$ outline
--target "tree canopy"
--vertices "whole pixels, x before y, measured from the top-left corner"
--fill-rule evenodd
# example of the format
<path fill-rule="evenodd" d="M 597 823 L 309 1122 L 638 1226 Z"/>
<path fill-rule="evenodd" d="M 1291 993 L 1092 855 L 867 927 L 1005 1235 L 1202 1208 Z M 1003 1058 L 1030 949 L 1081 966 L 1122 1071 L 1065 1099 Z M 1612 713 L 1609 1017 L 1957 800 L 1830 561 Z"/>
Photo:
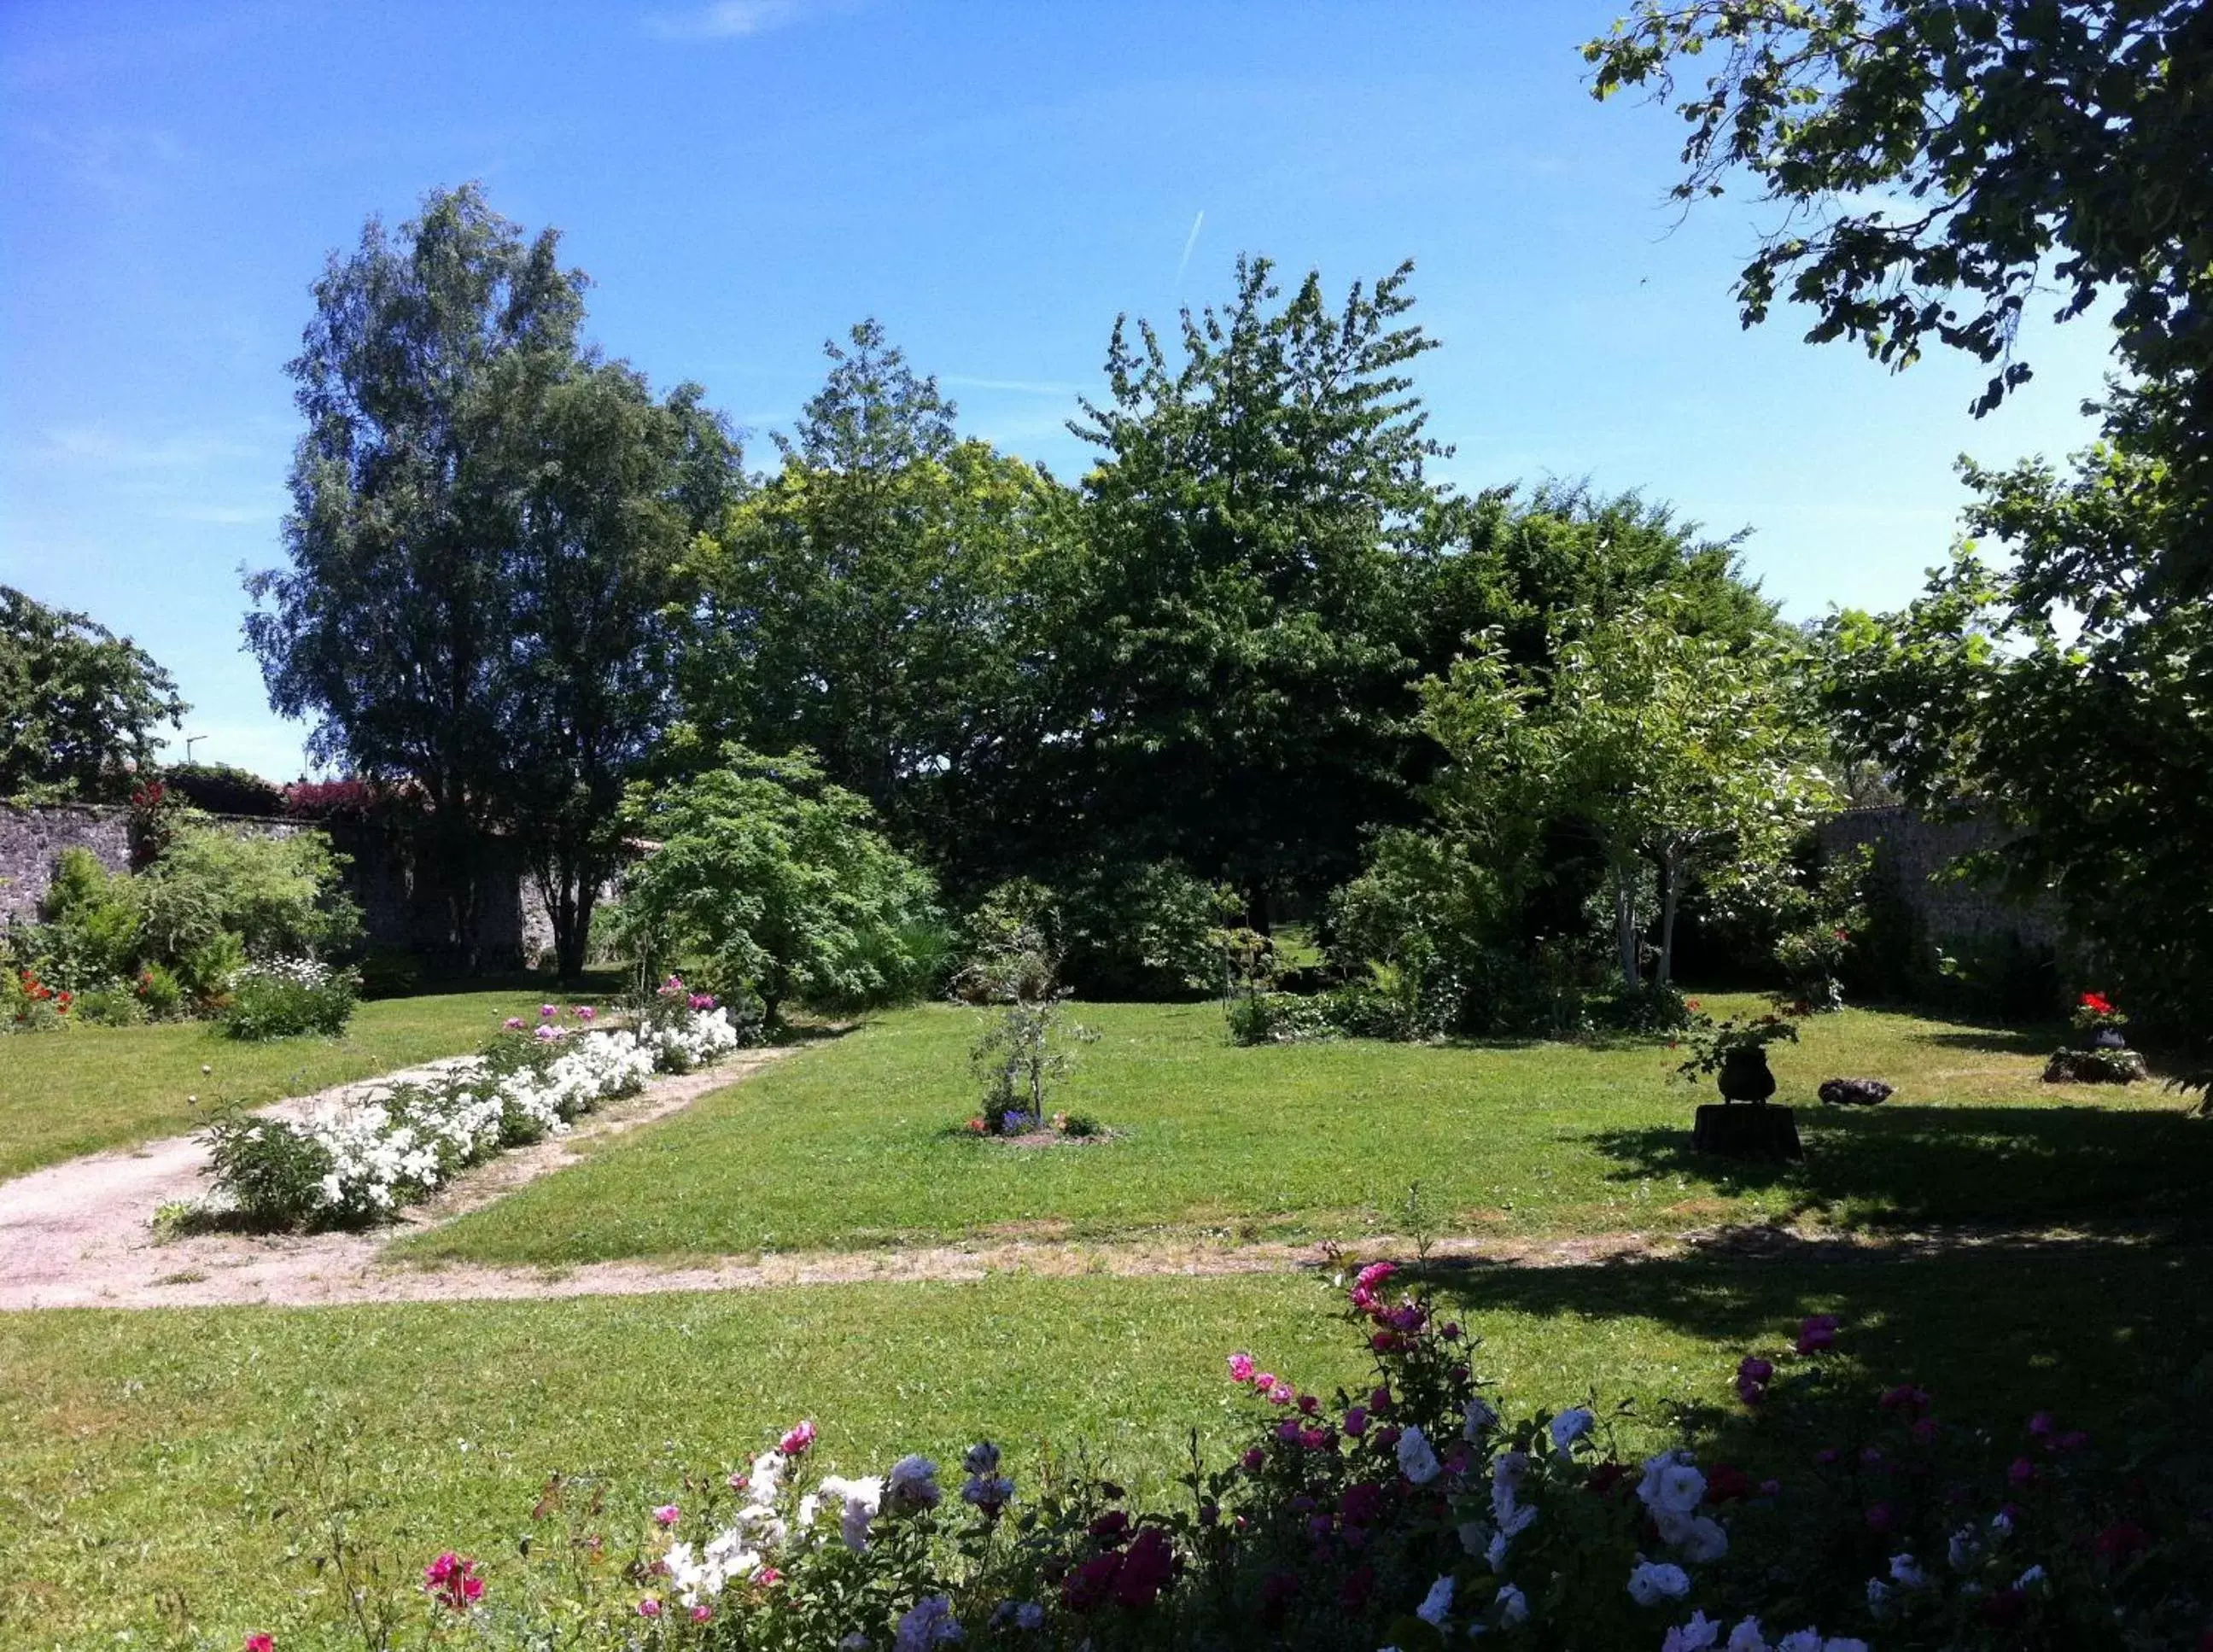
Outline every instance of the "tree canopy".
<path fill-rule="evenodd" d="M 0 796 L 97 801 L 112 797 L 153 762 L 161 724 L 176 725 L 187 710 L 168 674 L 131 639 L 117 637 L 87 615 L 51 607 L 10 587 L 0 586 Z"/>
<path fill-rule="evenodd" d="M 735 488 L 737 450 L 692 386 L 658 400 L 634 370 L 602 361 L 579 343 L 586 278 L 559 266 L 554 231 L 527 239 L 472 186 L 433 195 L 395 237 L 373 219 L 352 255 L 335 256 L 315 288 L 316 314 L 290 369 L 308 427 L 295 454 L 284 533 L 290 566 L 253 576 L 247 632 L 277 711 L 310 717 L 313 754 L 368 778 L 412 783 L 436 844 L 428 863 L 449 878 L 456 941 L 471 944 L 472 874 L 489 832 L 504 827 L 523 834 L 546 886 L 563 966 L 580 966 L 594 894 L 613 864 L 613 820 L 624 783 L 667 722 L 672 701 L 662 607 L 674 558 Z"/>
<path fill-rule="evenodd" d="M 1999 367 L 1975 407 L 1986 411 L 2031 372 L 2015 349 L 2021 320 L 2041 291 L 2055 286 L 2063 320 L 2111 299 L 2118 355 L 2131 373 L 2161 389 L 2166 447 L 2180 462 L 2178 503 L 2202 524 L 2213 521 L 2213 145 L 2204 107 L 2213 89 L 2213 9 L 2196 0 L 1640 0 L 1611 35 L 1587 46 L 1599 96 L 1637 85 L 1673 94 L 1678 69 L 1697 60 L 1705 77 L 1677 107 L 1688 126 L 1678 198 L 1718 195 L 1733 171 L 1753 179 L 1787 214 L 1743 269 L 1737 296 L 1747 324 L 1765 320 L 1779 293 L 1814 310 L 1812 339 L 1856 338 L 1880 359 L 1903 367 L 1932 339 Z M 2201 531 L 2164 547 L 2166 580 L 2186 595 L 2213 580 L 2213 543 Z"/>

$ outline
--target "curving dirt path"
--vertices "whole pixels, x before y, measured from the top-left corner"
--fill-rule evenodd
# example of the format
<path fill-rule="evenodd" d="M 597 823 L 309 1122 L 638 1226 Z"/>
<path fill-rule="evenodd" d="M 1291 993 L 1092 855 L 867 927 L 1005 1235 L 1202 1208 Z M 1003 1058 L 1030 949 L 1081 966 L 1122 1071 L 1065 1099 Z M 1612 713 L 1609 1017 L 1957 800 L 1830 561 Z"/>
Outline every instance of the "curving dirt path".
<path fill-rule="evenodd" d="M 423 1300 L 480 1293 L 442 1288 L 442 1276 L 378 1266 L 377 1255 L 396 1234 L 454 1220 L 535 1179 L 576 1161 L 581 1143 L 646 1125 L 759 1070 L 790 1048 L 747 1050 L 696 1073 L 656 1079 L 640 1093 L 591 1113 L 568 1135 L 499 1155 L 458 1178 L 434 1198 L 409 1209 L 394 1226 L 363 1233 L 261 1236 L 221 1233 L 157 1241 L 151 1221 L 164 1204 L 196 1198 L 208 1191 L 206 1149 L 192 1136 L 175 1137 L 83 1157 L 0 1183 L 0 1310 L 66 1307 L 125 1307 Z M 457 1058 L 287 1100 L 258 1111 L 283 1119 L 451 1066 Z"/>

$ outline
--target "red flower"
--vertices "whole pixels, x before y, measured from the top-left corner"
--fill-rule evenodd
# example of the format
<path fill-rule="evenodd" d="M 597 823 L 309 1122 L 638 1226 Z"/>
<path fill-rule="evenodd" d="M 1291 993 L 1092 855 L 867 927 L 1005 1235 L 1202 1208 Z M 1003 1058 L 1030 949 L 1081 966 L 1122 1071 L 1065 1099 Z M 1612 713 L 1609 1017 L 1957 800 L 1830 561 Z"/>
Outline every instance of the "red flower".
<path fill-rule="evenodd" d="M 2079 1000 L 2080 1006 L 2096 1015 L 2109 1015 L 2113 1013 L 2113 1007 L 2110 1002 L 2101 992 L 2085 992 Z"/>
<path fill-rule="evenodd" d="M 265 1632 L 246 1635 L 242 1645 L 242 1652 L 273 1652 L 273 1637 Z"/>
<path fill-rule="evenodd" d="M 1142 1530 L 1127 1551 L 1113 1586 L 1113 1597 L 1121 1604 L 1135 1609 L 1151 1606 L 1172 1577 L 1174 1566 L 1174 1551 L 1165 1534 L 1157 1527 L 1149 1526 Z"/>

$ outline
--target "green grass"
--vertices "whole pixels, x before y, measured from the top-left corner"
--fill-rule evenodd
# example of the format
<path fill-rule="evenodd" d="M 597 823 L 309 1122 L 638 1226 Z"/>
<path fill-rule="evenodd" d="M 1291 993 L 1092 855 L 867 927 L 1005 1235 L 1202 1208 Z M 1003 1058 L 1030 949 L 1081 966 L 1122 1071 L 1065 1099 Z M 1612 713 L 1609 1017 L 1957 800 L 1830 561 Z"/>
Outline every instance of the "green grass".
<path fill-rule="evenodd" d="M 405 1567 L 451 1544 L 485 1557 L 497 1591 L 542 1478 L 555 1470 L 607 1475 L 620 1511 L 676 1495 L 682 1469 L 722 1470 L 801 1414 L 821 1423 L 820 1468 L 876 1467 L 906 1448 L 950 1456 L 979 1434 L 1004 1441 L 1015 1476 L 1034 1476 L 1039 1443 L 1100 1448 L 1113 1470 L 1161 1494 L 1193 1425 L 1218 1459 L 1242 1424 L 1220 1360 L 1241 1346 L 1302 1385 L 1326 1388 L 1363 1369 L 1319 1284 L 1302 1277 L 1039 1279 L 1001 1276 L 979 1283 L 859 1285 L 733 1294 L 304 1310 L 64 1311 L 0 1316 L 0 1642 L 85 1644 L 155 1639 L 162 1600 L 218 1649 L 260 1627 L 301 1648 L 332 1602 L 306 1564 L 281 1558 L 311 1508 L 294 1454 L 321 1442 L 364 1503 L 359 1529 Z M 1916 1260 L 1729 1258 L 1451 1274 L 1439 1289 L 1483 1340 L 1476 1363 L 1517 1403 L 1631 1402 L 1622 1446 L 1638 1449 L 1718 1399 L 1743 1349 L 1777 1346 L 1798 1314 L 1826 1309 L 1844 1316 L 1845 1352 L 1876 1379 L 1911 1378 L 1933 1390 L 1948 1415 L 2014 1427 L 2037 1405 L 2120 1431 L 2135 1396 L 2175 1392 L 2213 1331 L 2204 1247 L 2082 1243 L 2021 1251 L 1982 1247 Z"/>
<path fill-rule="evenodd" d="M 602 1143 L 585 1164 L 400 1247 L 410 1257 L 554 1265 L 631 1257 L 716 1254 L 1002 1236 L 1112 1237 L 1166 1231 L 1304 1239 L 1402 1228 L 1402 1199 L 1414 1180 L 1444 1229 L 1517 1235 L 1675 1230 L 1807 1212 L 1864 1226 L 1932 1222 L 2042 1222 L 2152 1213 L 2194 1203 L 2213 1172 L 2213 1134 L 2152 1086 L 2094 1091 L 2037 1082 L 2050 1038 L 1990 1031 L 1888 1013 L 1850 1011 L 1808 1022 L 1802 1044 L 1775 1052 L 1783 1100 L 1797 1101 L 1810 1156 L 1801 1167 L 1752 1167 L 1687 1152 L 1692 1108 L 1713 1093 L 1668 1082 L 1677 1057 L 1658 1042 L 1424 1048 L 1358 1041 L 1247 1050 L 1228 1045 L 1214 1006 L 1080 1006 L 1100 1033 L 1059 1100 L 1121 1133 L 1104 1144 L 1025 1149 L 959 1133 L 975 1101 L 965 1058 L 974 1014 L 940 1006 L 893 1014 L 706 1100 L 671 1121 Z M 1898 1099 L 1871 1113 L 1820 1108 L 1811 1094 L 1821 1077 L 1877 1075 L 1899 1086 Z"/>
<path fill-rule="evenodd" d="M 208 1023 L 182 1022 L 123 1028 L 79 1026 L 63 1032 L 0 1039 L 0 1179 L 87 1153 L 187 1131 L 205 1122 L 209 1106 L 221 1098 L 256 1105 L 475 1049 L 497 1031 L 503 1018 L 534 1012 L 538 997 L 512 989 L 370 1001 L 359 1005 L 346 1033 L 338 1039 L 295 1038 L 254 1045 L 234 1040 Z"/>

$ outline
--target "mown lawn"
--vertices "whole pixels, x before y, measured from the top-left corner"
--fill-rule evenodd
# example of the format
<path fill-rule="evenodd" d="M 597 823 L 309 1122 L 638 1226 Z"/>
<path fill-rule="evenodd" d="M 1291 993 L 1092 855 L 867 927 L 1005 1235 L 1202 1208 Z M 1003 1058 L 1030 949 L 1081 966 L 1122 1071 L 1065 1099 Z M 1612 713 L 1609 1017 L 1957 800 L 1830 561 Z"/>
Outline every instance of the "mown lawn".
<path fill-rule="evenodd" d="M 958 1126 L 975 1108 L 966 1057 L 976 1015 L 942 1005 L 892 1014 L 701 1102 L 676 1119 L 605 1143 L 586 1163 L 402 1247 L 410 1257 L 556 1265 L 630 1257 L 722 1254 L 996 1236 L 1109 1237 L 1170 1230 L 1302 1240 L 1401 1229 L 1410 1183 L 1442 1230 L 1520 1235 L 1677 1230 L 1800 1213 L 1857 1226 L 1945 1222 L 2049 1222 L 2186 1208 L 2213 1175 L 2213 1133 L 2152 1084 L 2125 1091 L 2045 1087 L 2037 1076 L 2051 1039 L 1860 1009 L 1816 1020 L 1774 1056 L 1784 1100 L 1797 1101 L 1810 1155 L 1803 1167 L 1760 1169 L 1689 1154 L 1692 1108 L 1713 1092 L 1669 1081 L 1679 1055 L 1659 1042 L 1429 1048 L 1358 1041 L 1247 1050 L 1228 1045 L 1214 1006 L 1079 1006 L 1101 1038 L 1086 1049 L 1060 1105 L 1093 1115 L 1119 1134 L 1102 1144 L 1026 1149 L 965 1137 Z M 1813 1100 L 1820 1079 L 1843 1073 L 1886 1077 L 1900 1093 L 1881 1110 L 1839 1112 Z"/>
<path fill-rule="evenodd" d="M 0 1643 L 46 1645 L 178 1644 L 234 1649 L 248 1629 L 274 1630 L 280 1648 L 321 1646 L 331 1585 L 286 1551 L 338 1494 L 359 1500 L 355 1527 L 407 1580 L 427 1557 L 450 1545 L 484 1556 L 495 1593 L 514 1576 L 514 1550 L 543 1478 L 553 1471 L 606 1475 L 614 1510 L 629 1519 L 677 1490 L 684 1469 L 723 1471 L 801 1414 L 821 1423 L 820 1469 L 876 1467 L 906 1448 L 950 1457 L 978 1434 L 1004 1441 L 1017 1479 L 1035 1475 L 1040 1445 L 1093 1450 L 1119 1473 L 1163 1497 L 1192 1426 L 1217 1460 L 1243 1424 L 1221 1356 L 1242 1346 L 1306 1387 L 1327 1387 L 1363 1369 L 1321 1284 L 1305 1277 L 1046 1279 L 1001 1276 L 979 1283 L 855 1285 L 722 1295 L 302 1310 L 58 1311 L 0 1317 Z M 1741 1352 L 1777 1345 L 1802 1312 L 1832 1310 L 1844 1319 L 1844 1351 L 1874 1379 L 1920 1381 L 1950 1417 L 1984 1419 L 2009 1434 L 2032 1408 L 2048 1406 L 2119 1440 L 2159 1395 L 2175 1395 L 2213 1331 L 2203 1244 L 2175 1241 L 1958 1250 L 1915 1259 L 1705 1257 L 1668 1262 L 1471 1271 L 1443 1277 L 1439 1292 L 1482 1338 L 1476 1362 L 1516 1403 L 1630 1402 L 1619 1447 L 1645 1449 L 1680 1426 L 1710 1427 Z M 333 1491 L 314 1491 L 299 1454 L 323 1449 Z"/>
<path fill-rule="evenodd" d="M 208 1023 L 182 1022 L 125 1028 L 76 1026 L 64 1032 L 0 1039 L 0 1179 L 89 1152 L 187 1131 L 205 1122 L 210 1106 L 222 1098 L 256 1105 L 475 1049 L 497 1033 L 505 1016 L 533 1012 L 540 998 L 527 989 L 378 999 L 359 1006 L 345 1034 L 337 1039 L 296 1038 L 256 1045 L 233 1040 Z"/>

